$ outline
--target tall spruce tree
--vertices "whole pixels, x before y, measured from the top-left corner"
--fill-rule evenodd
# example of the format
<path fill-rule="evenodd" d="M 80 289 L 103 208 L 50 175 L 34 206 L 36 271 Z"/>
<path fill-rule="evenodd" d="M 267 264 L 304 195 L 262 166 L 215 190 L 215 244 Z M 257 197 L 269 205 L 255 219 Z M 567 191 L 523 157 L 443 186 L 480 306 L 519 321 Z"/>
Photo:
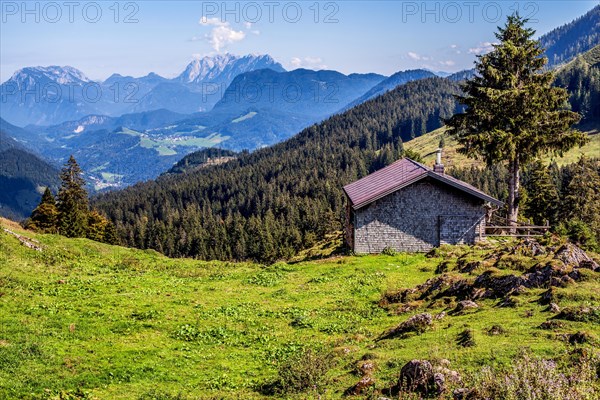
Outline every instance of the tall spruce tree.
<path fill-rule="evenodd" d="M 48 187 L 46 187 L 40 202 L 38 206 L 33 211 L 26 225 L 26 228 L 46 233 L 56 233 L 58 229 L 58 212 L 55 199 Z"/>
<path fill-rule="evenodd" d="M 557 215 L 560 204 L 560 201 L 558 189 L 550 174 L 549 169 L 542 161 L 536 160 L 529 166 L 529 178 L 526 186 L 528 195 L 526 215 L 533 219 L 534 223 L 540 225 L 548 221 L 554 225 L 557 221 Z"/>
<path fill-rule="evenodd" d="M 585 157 L 581 157 L 579 161 L 573 165 L 573 174 L 567 187 L 566 187 L 562 213 L 566 219 L 575 220 L 581 220 L 591 228 L 596 238 L 600 239 L 600 163 L 596 160 L 590 160 Z"/>
<path fill-rule="evenodd" d="M 524 26 L 528 21 L 516 14 L 508 17 L 505 27 L 499 27 L 496 36 L 499 42 L 490 53 L 479 56 L 476 62 L 476 75 L 462 86 L 465 95 L 455 97 L 467 107 L 464 113 L 457 114 L 445 122 L 450 128 L 450 133 L 456 137 L 460 145 L 459 151 L 468 156 L 482 159 L 489 165 L 507 161 L 509 171 L 508 216 L 511 225 L 516 225 L 519 209 L 519 178 L 521 166 L 545 153 L 561 154 L 568 149 L 586 143 L 586 135 L 570 127 L 581 119 L 578 114 L 564 108 L 569 96 L 564 89 L 551 86 L 555 75 L 550 71 L 542 71 L 548 59 L 542 57 L 543 51 L 538 41 L 532 39 L 535 31 Z"/>
<path fill-rule="evenodd" d="M 82 176 L 82 171 L 73 156 L 71 155 L 61 172 L 60 177 L 62 182 L 57 197 L 57 205 L 59 213 L 59 233 L 68 237 L 85 237 L 87 232 L 89 206 L 88 199 L 88 195 L 85 189 L 85 182 Z"/>
<path fill-rule="evenodd" d="M 92 240 L 99 241 L 104 241 L 105 234 L 109 221 L 96 210 L 91 210 L 88 214 L 87 228 L 86 237 Z"/>

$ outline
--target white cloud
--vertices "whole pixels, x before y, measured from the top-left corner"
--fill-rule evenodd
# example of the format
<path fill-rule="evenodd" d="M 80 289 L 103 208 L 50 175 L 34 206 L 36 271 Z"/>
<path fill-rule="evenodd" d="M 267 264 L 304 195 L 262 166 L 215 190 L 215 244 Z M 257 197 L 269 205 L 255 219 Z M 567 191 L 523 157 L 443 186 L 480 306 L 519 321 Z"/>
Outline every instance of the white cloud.
<path fill-rule="evenodd" d="M 217 18 L 207 18 L 203 16 L 198 23 L 203 26 L 212 26 L 210 33 L 206 34 L 205 37 L 213 47 L 215 51 L 219 52 L 221 49 L 229 44 L 243 40 L 246 36 L 245 32 L 241 31 L 237 31 L 231 27 L 229 22 L 222 21 Z M 191 41 L 198 40 L 195 36 Z"/>
<path fill-rule="evenodd" d="M 472 54 L 484 54 L 488 53 L 494 49 L 493 45 L 498 43 L 484 42 L 482 43 L 481 43 L 477 46 L 473 48 L 469 48 L 469 53 Z"/>
<path fill-rule="evenodd" d="M 327 69 L 327 65 L 324 65 L 322 59 L 318 57 L 312 57 L 304 57 L 303 58 L 297 57 L 293 57 L 289 63 L 291 67 L 295 69 L 299 68 L 303 68 L 317 70 Z"/>
<path fill-rule="evenodd" d="M 457 54 L 461 54 L 462 52 L 457 44 L 452 44 L 448 47 L 451 49 L 452 49 L 452 53 Z"/>
<path fill-rule="evenodd" d="M 199 24 L 205 26 L 217 26 L 215 27 L 224 26 L 230 26 L 229 22 L 223 21 L 222 22 L 219 18 L 213 17 L 215 18 L 208 18 L 204 16 L 199 20 Z"/>
<path fill-rule="evenodd" d="M 409 58 L 410 58 L 417 61 L 422 59 L 421 58 L 420 55 L 414 52 L 408 52 L 407 54 Z"/>
<path fill-rule="evenodd" d="M 252 23 L 248 22 L 244 22 L 243 24 L 246 30 L 251 32 L 253 34 L 258 35 L 260 34 L 260 30 L 256 29 L 252 29 L 254 25 Z"/>
<path fill-rule="evenodd" d="M 416 61 L 427 61 L 432 60 L 432 57 L 424 56 L 412 51 L 407 53 L 408 57 Z"/>
<path fill-rule="evenodd" d="M 439 64 L 446 67 L 451 67 L 455 65 L 456 64 L 455 62 L 451 60 L 446 60 L 448 61 L 440 61 Z"/>

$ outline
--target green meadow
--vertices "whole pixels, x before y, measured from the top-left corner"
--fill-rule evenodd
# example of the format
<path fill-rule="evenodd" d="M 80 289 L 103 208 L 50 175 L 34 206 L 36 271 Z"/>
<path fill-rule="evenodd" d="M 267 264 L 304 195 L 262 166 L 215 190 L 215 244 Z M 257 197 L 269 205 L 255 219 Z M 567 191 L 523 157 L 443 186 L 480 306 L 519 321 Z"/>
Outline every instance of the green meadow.
<path fill-rule="evenodd" d="M 453 303 L 416 301 L 409 312 L 379 305 L 383 294 L 415 286 L 439 275 L 438 267 L 444 258 L 453 276 L 472 276 L 452 270 L 452 264 L 468 250 L 471 258 L 490 249 L 449 248 L 437 255 L 407 254 L 368 256 L 334 256 L 323 260 L 265 265 L 166 258 L 158 253 L 101 244 L 85 239 L 69 239 L 55 235 L 34 234 L 4 220 L 2 225 L 41 246 L 42 252 L 27 248 L 13 235 L 0 230 L 0 399 L 257 399 L 261 398 L 322 399 L 338 398 L 361 378 L 356 374 L 356 363 L 366 355 L 376 363 L 374 375 L 377 391 L 396 384 L 401 367 L 412 359 L 449 359 L 452 368 L 467 376 L 480 370 L 483 365 L 501 368 L 510 364 L 515 355 L 525 349 L 540 357 L 564 359 L 576 348 L 591 349 L 596 345 L 600 332 L 599 323 L 566 321 L 551 332 L 538 327 L 552 316 L 538 300 L 544 289 L 533 289 L 521 295 L 514 307 L 499 307 L 496 299 L 481 300 L 477 310 L 452 315 Z M 322 386 L 308 392 L 271 395 L 264 389 L 277 380 L 279 367 L 291 357 L 307 349 L 332 355 L 333 363 L 323 380 Z M 584 280 L 558 291 L 561 306 L 600 305 L 600 273 L 590 272 Z M 449 313 L 420 335 L 380 340 L 381 334 L 421 311 L 436 315 L 444 311 Z M 584 330 L 593 341 L 572 346 L 560 334 Z M 463 347 L 457 341 L 458 335 L 466 329 L 472 330 L 475 346 Z M 505 266 L 498 274 L 523 273 Z M 502 334 L 489 335 L 492 326 L 501 326 Z"/>

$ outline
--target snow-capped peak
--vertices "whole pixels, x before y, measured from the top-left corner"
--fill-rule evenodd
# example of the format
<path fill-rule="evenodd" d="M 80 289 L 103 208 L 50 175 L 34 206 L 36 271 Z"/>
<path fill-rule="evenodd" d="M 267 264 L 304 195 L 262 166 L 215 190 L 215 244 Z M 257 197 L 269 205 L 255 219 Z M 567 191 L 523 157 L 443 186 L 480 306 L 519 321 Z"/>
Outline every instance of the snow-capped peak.
<path fill-rule="evenodd" d="M 29 83 L 43 81 L 48 81 L 55 82 L 62 85 L 87 83 L 92 81 L 86 77 L 84 73 L 77 69 L 69 66 L 51 66 L 45 67 L 40 66 L 36 67 L 26 67 L 16 71 L 10 79 L 19 83 Z"/>
<path fill-rule="evenodd" d="M 279 71 L 284 71 L 283 67 L 278 63 L 269 55 L 253 55 L 239 56 L 228 53 L 211 56 L 207 56 L 195 59 L 187 66 L 185 70 L 176 80 L 186 83 L 215 82 L 230 81 L 235 75 L 257 69 L 266 68 L 270 68 Z"/>

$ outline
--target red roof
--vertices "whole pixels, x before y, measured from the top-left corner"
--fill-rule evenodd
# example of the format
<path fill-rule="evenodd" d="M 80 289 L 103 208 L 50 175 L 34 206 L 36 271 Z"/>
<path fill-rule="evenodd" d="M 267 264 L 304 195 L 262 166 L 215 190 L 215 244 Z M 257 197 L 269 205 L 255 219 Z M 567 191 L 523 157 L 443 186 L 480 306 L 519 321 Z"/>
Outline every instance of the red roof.
<path fill-rule="evenodd" d="M 466 183 L 448 175 L 435 172 L 426 166 L 407 158 L 404 158 L 363 178 L 344 187 L 344 190 L 348 196 L 354 209 L 359 209 L 375 201 L 424 178 L 429 177 L 454 187 L 481 199 L 485 201 L 493 203 L 499 206 L 503 203 L 476 188 Z"/>

